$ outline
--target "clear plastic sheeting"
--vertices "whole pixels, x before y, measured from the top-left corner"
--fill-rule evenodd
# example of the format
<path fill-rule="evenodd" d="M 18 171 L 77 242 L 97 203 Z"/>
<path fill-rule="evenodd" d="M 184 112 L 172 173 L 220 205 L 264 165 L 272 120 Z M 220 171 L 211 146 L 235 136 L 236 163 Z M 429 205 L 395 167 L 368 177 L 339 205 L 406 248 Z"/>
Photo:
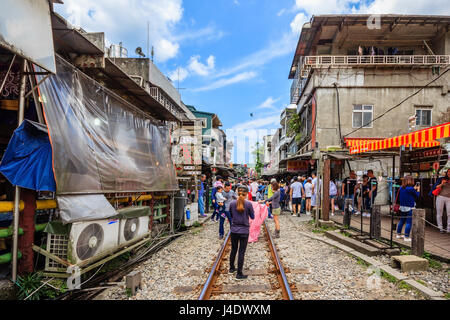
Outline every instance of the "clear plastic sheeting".
<path fill-rule="evenodd" d="M 109 218 L 118 214 L 104 195 L 91 194 L 89 195 L 73 195 L 57 196 L 58 207 L 61 219 L 64 224 L 83 221 L 97 220 Z"/>
<path fill-rule="evenodd" d="M 57 194 L 73 194 L 160 191 L 169 191 L 178 190 L 174 167 L 171 159 L 168 127 L 151 118 L 145 113 L 108 90 L 72 66 L 60 57 L 56 55 L 57 75 L 52 75 L 39 86 L 53 152 L 53 164 L 57 190 Z M 38 76 L 38 81 L 44 76 Z"/>

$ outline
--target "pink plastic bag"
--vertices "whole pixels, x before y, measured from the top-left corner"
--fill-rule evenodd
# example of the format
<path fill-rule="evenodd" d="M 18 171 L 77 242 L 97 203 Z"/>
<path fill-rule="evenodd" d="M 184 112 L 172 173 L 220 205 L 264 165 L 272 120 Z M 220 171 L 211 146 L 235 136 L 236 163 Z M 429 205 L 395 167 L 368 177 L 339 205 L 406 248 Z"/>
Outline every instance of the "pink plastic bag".
<path fill-rule="evenodd" d="M 268 209 L 266 205 L 264 204 L 260 204 L 257 202 L 250 201 L 252 204 L 254 211 L 255 218 L 253 220 L 249 218 L 250 227 L 249 234 L 249 238 L 248 242 L 254 242 L 258 241 L 259 233 L 260 235 L 261 226 L 265 219 L 267 218 L 268 214 Z"/>

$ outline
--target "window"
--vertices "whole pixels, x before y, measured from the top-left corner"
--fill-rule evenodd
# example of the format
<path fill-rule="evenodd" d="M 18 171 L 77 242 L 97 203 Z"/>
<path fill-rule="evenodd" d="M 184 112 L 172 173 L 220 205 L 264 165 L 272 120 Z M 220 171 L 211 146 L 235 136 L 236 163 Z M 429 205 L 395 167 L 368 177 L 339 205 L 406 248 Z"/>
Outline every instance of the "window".
<path fill-rule="evenodd" d="M 207 122 L 208 124 L 207 119 L 208 118 L 199 118 L 202 122 L 202 128 L 207 128 Z"/>
<path fill-rule="evenodd" d="M 419 109 L 416 109 L 416 126 L 431 126 L 432 122 L 432 112 L 431 108 L 423 108 L 423 107 Z"/>
<path fill-rule="evenodd" d="M 368 128 L 372 128 L 372 124 L 371 122 L 373 118 L 373 106 L 369 105 L 354 105 L 353 110 L 353 128 L 358 128 L 362 126 Z"/>

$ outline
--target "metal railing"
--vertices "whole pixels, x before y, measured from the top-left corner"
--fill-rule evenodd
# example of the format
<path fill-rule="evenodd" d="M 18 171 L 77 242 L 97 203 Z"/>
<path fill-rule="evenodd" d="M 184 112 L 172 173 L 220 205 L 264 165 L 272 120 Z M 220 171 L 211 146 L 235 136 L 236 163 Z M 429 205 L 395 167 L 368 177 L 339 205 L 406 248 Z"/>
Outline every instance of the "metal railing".
<path fill-rule="evenodd" d="M 450 65 L 450 55 L 377 55 L 369 56 L 349 55 L 347 56 L 305 56 L 302 60 L 302 67 L 298 70 L 305 69 L 304 67 L 316 67 L 343 66 L 366 65 L 444 65 Z"/>
<path fill-rule="evenodd" d="M 174 115 L 178 117 L 179 115 L 178 109 L 163 93 L 158 87 L 150 87 L 149 90 L 150 95 L 156 100 L 169 111 Z"/>

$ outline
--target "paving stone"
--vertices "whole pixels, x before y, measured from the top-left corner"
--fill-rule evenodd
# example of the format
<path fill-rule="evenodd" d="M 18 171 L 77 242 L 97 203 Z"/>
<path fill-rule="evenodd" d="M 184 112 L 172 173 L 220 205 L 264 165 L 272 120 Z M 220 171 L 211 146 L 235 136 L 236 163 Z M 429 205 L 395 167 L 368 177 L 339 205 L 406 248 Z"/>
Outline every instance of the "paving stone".
<path fill-rule="evenodd" d="M 272 286 L 267 284 L 259 284 L 255 285 L 223 285 L 219 288 L 217 290 L 213 290 L 213 292 L 222 293 L 220 294 L 227 293 L 254 293 L 271 291 L 272 290 Z"/>
<path fill-rule="evenodd" d="M 378 267 L 382 270 L 394 277 L 398 280 L 401 281 L 409 279 L 409 277 L 395 269 L 392 268 L 392 267 L 385 265 L 379 265 Z"/>
<path fill-rule="evenodd" d="M 391 259 L 391 266 L 394 267 L 400 267 L 402 271 L 402 272 L 419 271 L 427 271 L 428 267 L 428 260 L 423 258 L 418 257 L 413 255 L 399 255 L 397 256 L 392 256 Z"/>
<path fill-rule="evenodd" d="M 178 286 L 174 288 L 174 293 L 181 294 L 187 293 L 192 291 L 196 290 L 197 286 Z"/>
<path fill-rule="evenodd" d="M 368 239 L 369 240 L 364 240 L 364 244 L 365 243 L 374 247 L 378 249 L 386 249 L 390 247 L 385 244 L 381 243 L 377 241 Z"/>
<path fill-rule="evenodd" d="M 442 292 L 438 292 L 430 289 L 414 280 L 408 279 L 409 280 L 404 280 L 404 282 L 413 287 L 421 292 L 426 296 L 430 298 L 435 297 L 443 297 L 443 293 Z"/>
<path fill-rule="evenodd" d="M 366 255 L 355 250 L 351 252 L 350 253 L 350 254 L 359 258 L 363 260 L 371 265 L 375 266 L 379 266 L 382 265 L 382 262 L 379 261 Z"/>
<path fill-rule="evenodd" d="M 325 234 L 326 236 L 343 244 L 355 250 L 365 254 L 369 256 L 373 256 L 381 254 L 381 250 L 372 247 L 366 244 L 360 242 L 356 240 L 342 235 L 338 232 L 334 231 L 326 231 Z"/>
<path fill-rule="evenodd" d="M 317 285 L 313 284 L 309 284 L 297 283 L 295 285 L 297 289 L 298 292 L 316 292 L 321 290 L 321 287 Z"/>
<path fill-rule="evenodd" d="M 389 255 L 389 256 L 400 255 L 401 251 L 402 250 L 398 248 L 394 248 L 392 249 L 385 249 L 385 253 Z"/>
<path fill-rule="evenodd" d="M 318 220 L 319 224 L 319 226 L 324 227 L 322 226 L 329 227 L 333 227 L 335 225 L 334 221 L 329 220 L 331 221 Z"/>

